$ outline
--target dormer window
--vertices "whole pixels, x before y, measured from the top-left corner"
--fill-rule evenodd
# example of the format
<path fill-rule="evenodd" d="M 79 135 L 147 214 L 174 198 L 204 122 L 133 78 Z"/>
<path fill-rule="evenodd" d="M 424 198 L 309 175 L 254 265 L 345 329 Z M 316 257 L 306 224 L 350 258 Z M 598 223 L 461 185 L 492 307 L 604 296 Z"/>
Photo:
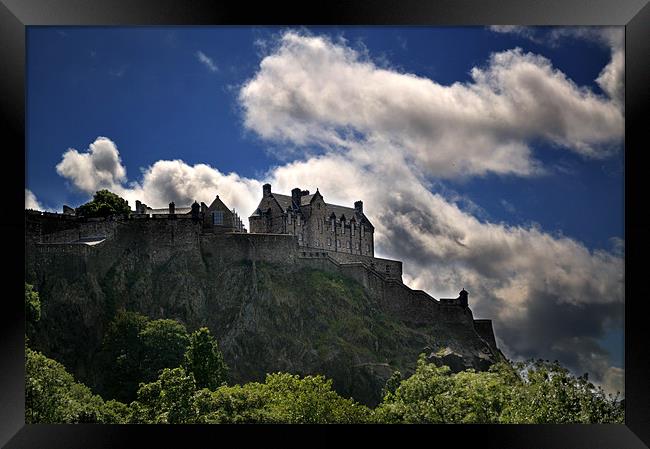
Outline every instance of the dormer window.
<path fill-rule="evenodd" d="M 287 221 L 288 219 L 288 224 L 292 224 L 292 219 L 291 214 L 288 214 Z"/>

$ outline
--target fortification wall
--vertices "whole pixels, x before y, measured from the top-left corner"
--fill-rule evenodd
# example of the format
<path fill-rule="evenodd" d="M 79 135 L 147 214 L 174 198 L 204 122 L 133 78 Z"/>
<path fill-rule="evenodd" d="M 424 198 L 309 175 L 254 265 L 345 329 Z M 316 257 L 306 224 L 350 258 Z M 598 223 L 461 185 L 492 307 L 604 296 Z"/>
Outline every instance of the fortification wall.
<path fill-rule="evenodd" d="M 310 254 L 317 253 L 324 253 L 336 261 L 342 264 L 349 263 L 355 263 L 359 262 L 376 271 L 382 274 L 384 277 L 401 281 L 402 279 L 402 262 L 400 261 L 348 253 L 332 251 L 323 248 L 299 247 L 299 254 L 306 257 L 311 257 Z"/>
<path fill-rule="evenodd" d="M 26 269 L 31 277 L 38 273 L 57 273 L 66 278 L 74 278 L 91 272 L 100 277 L 109 270 L 114 262 L 129 254 L 132 260 L 149 260 L 155 265 L 167 263 L 176 253 L 194 251 L 198 256 L 200 224 L 189 220 L 135 220 L 76 222 L 72 229 L 64 229 L 41 235 L 37 225 L 33 227 L 26 241 Z M 78 239 L 101 235 L 108 237 L 102 243 L 91 245 L 67 243 Z"/>
<path fill-rule="evenodd" d="M 233 233 L 229 234 L 201 234 L 200 239 L 201 250 L 204 257 L 212 258 L 216 262 L 227 262 L 240 260 L 263 261 L 293 264 L 297 258 L 297 244 L 295 236 L 283 234 L 254 234 Z"/>
<path fill-rule="evenodd" d="M 486 319 L 478 319 L 474 321 L 474 327 L 477 333 L 482 339 L 486 341 L 493 350 L 498 351 L 492 325 L 492 320 Z"/>

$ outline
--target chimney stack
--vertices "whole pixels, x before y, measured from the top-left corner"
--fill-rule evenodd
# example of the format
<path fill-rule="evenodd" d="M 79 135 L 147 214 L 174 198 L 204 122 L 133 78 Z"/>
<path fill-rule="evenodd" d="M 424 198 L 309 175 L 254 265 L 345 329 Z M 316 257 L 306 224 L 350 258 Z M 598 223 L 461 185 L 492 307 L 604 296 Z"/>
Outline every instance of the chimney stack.
<path fill-rule="evenodd" d="M 354 204 L 355 210 L 357 214 L 362 215 L 363 213 L 363 202 L 361 201 L 356 201 Z"/>
<path fill-rule="evenodd" d="M 171 215 L 175 214 L 175 204 L 176 203 L 172 202 L 170 203 L 169 204 L 169 214 Z"/>
<path fill-rule="evenodd" d="M 267 183 L 263 185 L 263 197 L 266 197 L 271 195 L 271 185 Z"/>
<path fill-rule="evenodd" d="M 459 301 L 461 306 L 466 307 L 468 306 L 468 292 L 463 288 L 459 294 Z"/>
<path fill-rule="evenodd" d="M 300 188 L 295 188 L 291 190 L 292 196 L 292 200 L 293 204 L 297 207 L 300 207 L 301 203 L 301 197 L 302 193 Z"/>

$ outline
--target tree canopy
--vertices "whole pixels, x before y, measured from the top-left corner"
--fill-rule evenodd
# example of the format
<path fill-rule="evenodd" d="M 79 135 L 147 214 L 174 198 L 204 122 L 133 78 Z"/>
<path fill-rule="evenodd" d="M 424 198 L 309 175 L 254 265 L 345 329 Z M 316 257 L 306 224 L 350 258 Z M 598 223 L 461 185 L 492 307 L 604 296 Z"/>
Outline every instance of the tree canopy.
<path fill-rule="evenodd" d="M 111 215 L 130 214 L 131 210 L 127 201 L 111 191 L 104 189 L 96 192 L 93 197 L 93 200 L 80 206 L 76 210 L 77 214 L 88 218 L 101 217 L 106 217 Z"/>

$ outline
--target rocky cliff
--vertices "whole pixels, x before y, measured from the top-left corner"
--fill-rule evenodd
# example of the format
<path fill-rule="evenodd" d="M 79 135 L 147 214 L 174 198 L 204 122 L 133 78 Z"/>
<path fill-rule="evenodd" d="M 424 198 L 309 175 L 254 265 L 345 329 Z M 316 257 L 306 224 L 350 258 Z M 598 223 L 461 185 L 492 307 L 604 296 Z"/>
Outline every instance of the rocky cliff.
<path fill-rule="evenodd" d="M 266 373 L 280 371 L 302 374 L 323 374 L 333 379 L 337 392 L 372 405 L 379 401 L 383 384 L 395 369 L 407 374 L 413 371 L 418 354 L 425 352 L 430 358 L 458 370 L 470 367 L 483 370 L 502 357 L 485 322 L 475 325 L 470 308 L 440 306 L 422 293 L 414 292 L 398 282 L 388 282 L 359 265 L 339 266 L 329 260 L 300 259 L 293 240 L 287 236 L 233 235 L 206 235 L 190 220 L 131 220 L 120 222 L 54 225 L 41 217 L 28 218 L 26 254 L 26 281 L 35 285 L 42 297 L 42 319 L 29 344 L 66 365 L 81 381 L 102 392 L 103 373 L 97 369 L 97 356 L 105 329 L 119 308 L 139 312 L 152 318 L 174 318 L 184 323 L 190 331 L 206 325 L 217 339 L 231 371 L 231 381 L 237 383 L 263 379 Z M 95 245 L 83 244 L 88 233 L 107 237 Z"/>

